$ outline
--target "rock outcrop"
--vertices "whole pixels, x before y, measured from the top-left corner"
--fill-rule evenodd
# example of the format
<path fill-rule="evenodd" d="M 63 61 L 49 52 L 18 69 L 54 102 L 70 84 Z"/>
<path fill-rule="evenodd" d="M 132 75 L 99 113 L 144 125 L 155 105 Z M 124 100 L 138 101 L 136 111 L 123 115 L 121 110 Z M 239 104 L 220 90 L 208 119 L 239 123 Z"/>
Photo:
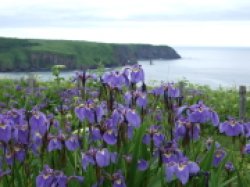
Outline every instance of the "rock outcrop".
<path fill-rule="evenodd" d="M 120 62 L 122 64 L 128 64 L 137 62 L 138 60 L 165 59 L 163 60 L 177 59 L 181 58 L 179 54 L 172 48 L 168 46 L 163 46 L 143 45 L 117 45 L 114 49 L 116 58 L 118 62 Z"/>

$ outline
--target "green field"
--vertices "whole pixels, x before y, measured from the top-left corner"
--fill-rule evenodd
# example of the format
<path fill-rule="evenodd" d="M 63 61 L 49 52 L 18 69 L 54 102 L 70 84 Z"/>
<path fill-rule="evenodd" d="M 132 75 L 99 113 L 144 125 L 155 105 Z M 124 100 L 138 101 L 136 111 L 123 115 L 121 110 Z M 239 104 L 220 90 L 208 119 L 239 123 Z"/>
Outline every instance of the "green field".
<path fill-rule="evenodd" d="M 49 70 L 53 65 L 60 64 L 66 65 L 69 70 L 83 68 L 95 68 L 101 65 L 108 67 L 115 67 L 134 63 L 138 60 L 143 59 L 153 59 L 157 58 L 164 59 L 175 59 L 180 57 L 171 47 L 165 46 L 155 46 L 144 44 L 115 44 L 101 43 L 82 41 L 52 40 L 23 39 L 5 38 L 0 38 L 0 71 L 36 71 Z"/>
<path fill-rule="evenodd" d="M 0 157 L 2 162 L 0 166 L 0 187 L 11 186 L 35 186 L 39 187 L 60 186 L 91 186 L 97 184 L 101 186 L 120 186 L 171 187 L 182 186 L 195 187 L 248 186 L 250 169 L 249 144 L 249 136 L 250 128 L 249 124 L 250 96 L 248 91 L 245 96 L 246 102 L 245 122 L 239 117 L 240 99 L 238 88 L 221 88 L 214 90 L 206 86 L 195 85 L 185 81 L 174 84 L 166 84 L 156 87 L 145 86 L 137 83 L 143 83 L 143 78 L 135 80 L 133 74 L 140 71 L 134 65 L 129 71 L 130 77 L 123 68 L 116 75 L 112 72 L 103 74 L 102 79 L 88 72 L 84 75 L 79 73 L 75 82 L 64 80 L 60 75 L 59 66 L 53 68 L 53 74 L 55 79 L 48 82 L 40 82 L 35 79 L 8 80 L 6 79 L 0 80 L 0 133 Z M 236 123 L 232 123 L 231 128 L 244 127 L 244 132 L 232 135 L 221 132 L 221 127 L 230 120 L 229 116 L 233 117 Z M 184 85 L 182 94 L 173 95 L 173 90 L 178 90 Z M 218 120 L 212 120 L 212 115 L 218 116 Z M 158 91 L 164 89 L 164 93 Z M 181 128 L 185 128 L 185 134 Z M 148 142 L 146 137 L 150 138 Z"/>

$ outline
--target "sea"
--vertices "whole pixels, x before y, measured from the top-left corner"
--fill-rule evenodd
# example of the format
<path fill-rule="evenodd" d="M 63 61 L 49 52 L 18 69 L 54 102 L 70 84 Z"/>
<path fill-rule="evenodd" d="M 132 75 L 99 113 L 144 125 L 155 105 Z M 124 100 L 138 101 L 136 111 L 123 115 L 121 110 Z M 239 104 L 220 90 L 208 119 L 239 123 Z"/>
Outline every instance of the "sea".
<path fill-rule="evenodd" d="M 228 88 L 236 87 L 243 85 L 250 87 L 250 48 L 244 47 L 245 48 L 233 47 L 175 47 L 175 50 L 180 54 L 182 58 L 177 60 L 164 60 L 140 61 L 137 63 L 141 64 L 145 72 L 145 77 L 147 84 L 156 85 L 162 82 L 175 82 L 183 80 L 196 84 L 203 85 L 207 85 L 213 88 L 225 87 Z M 51 72 L 11 72 L 9 73 L 0 73 L 0 79 L 3 78 L 17 79 L 26 78 L 32 74 L 42 81 L 50 80 L 53 79 Z M 74 75 L 75 71 L 62 72 L 61 76 L 66 79 L 70 79 Z"/>
<path fill-rule="evenodd" d="M 229 88 L 233 87 L 237 87 L 241 85 L 250 86 L 250 48 L 218 47 L 178 47 L 180 48 L 175 48 L 182 58 L 177 60 L 168 60 L 170 61 L 157 60 L 153 61 L 151 66 L 150 62 L 142 61 L 140 63 L 143 67 L 146 74 L 146 81 L 156 82 L 161 81 L 170 82 L 174 82 L 182 80 L 186 80 L 192 83 L 203 85 L 207 85 L 213 88 L 225 87 Z"/>

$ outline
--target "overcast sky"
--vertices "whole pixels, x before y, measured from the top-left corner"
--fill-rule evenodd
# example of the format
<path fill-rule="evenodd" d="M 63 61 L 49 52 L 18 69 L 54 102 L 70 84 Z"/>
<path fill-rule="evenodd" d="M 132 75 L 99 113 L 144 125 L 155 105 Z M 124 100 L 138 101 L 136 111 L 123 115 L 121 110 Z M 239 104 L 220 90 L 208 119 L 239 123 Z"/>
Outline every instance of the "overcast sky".
<path fill-rule="evenodd" d="M 0 7 L 0 36 L 4 36 L 24 38 L 70 39 L 73 40 L 81 40 L 122 43 L 140 43 L 163 44 L 174 46 L 250 46 L 250 0 L 5 0 L 1 0 Z"/>

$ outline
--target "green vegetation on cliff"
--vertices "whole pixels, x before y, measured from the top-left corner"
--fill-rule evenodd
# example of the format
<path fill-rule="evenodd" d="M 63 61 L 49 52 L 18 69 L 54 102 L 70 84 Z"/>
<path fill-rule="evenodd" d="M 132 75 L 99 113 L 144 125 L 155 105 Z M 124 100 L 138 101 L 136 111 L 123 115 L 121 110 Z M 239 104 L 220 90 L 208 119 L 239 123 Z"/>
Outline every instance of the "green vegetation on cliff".
<path fill-rule="evenodd" d="M 62 64 L 67 66 L 67 69 L 88 68 L 94 68 L 101 64 L 107 67 L 119 66 L 136 62 L 137 60 L 158 59 L 176 59 L 180 57 L 173 48 L 166 46 L 156 46 L 145 44 L 115 44 L 101 43 L 82 41 L 54 40 L 21 39 L 7 38 L 0 38 L 0 71 L 29 71 L 33 70 L 37 71 L 50 69 L 54 64 Z"/>

